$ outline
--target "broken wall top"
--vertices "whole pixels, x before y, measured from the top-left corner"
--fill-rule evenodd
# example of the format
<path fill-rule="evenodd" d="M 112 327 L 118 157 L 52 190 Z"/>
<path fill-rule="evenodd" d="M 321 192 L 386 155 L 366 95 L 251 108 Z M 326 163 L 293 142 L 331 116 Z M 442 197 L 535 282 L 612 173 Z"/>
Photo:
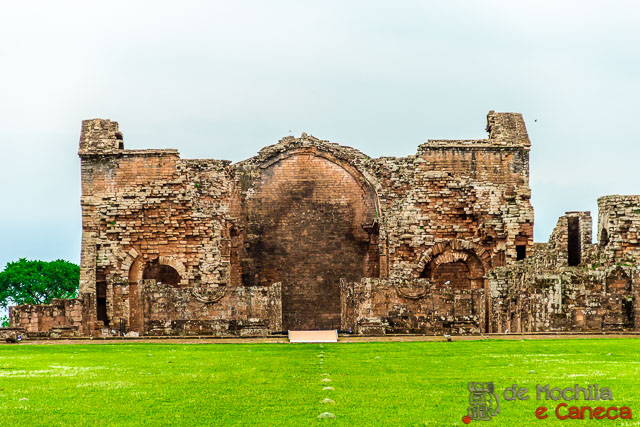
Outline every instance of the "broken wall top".
<path fill-rule="evenodd" d="M 440 148 L 477 149 L 519 148 L 529 149 L 531 145 L 522 114 L 516 113 L 497 113 L 491 110 L 487 116 L 487 123 L 486 130 L 489 134 L 489 139 L 467 140 L 429 140 L 418 148 L 418 156 L 426 150 Z M 82 121 L 82 126 L 78 154 L 82 157 L 97 155 L 178 155 L 178 151 L 174 149 L 124 150 L 123 134 L 119 131 L 118 122 L 105 119 L 91 119 Z M 298 138 L 288 136 L 281 139 L 278 143 L 261 149 L 257 156 L 238 163 L 239 167 L 252 163 L 258 163 L 293 148 L 316 147 L 339 157 L 360 162 L 370 158 L 356 149 L 329 142 L 304 133 Z"/>
<path fill-rule="evenodd" d="M 429 140 L 419 147 L 419 152 L 430 149 L 439 148 L 449 148 L 454 147 L 463 149 L 468 148 L 491 149 L 502 148 L 522 148 L 529 149 L 531 144 L 522 114 L 518 113 L 497 113 L 494 111 L 490 111 L 487 116 L 487 123 L 486 130 L 489 134 L 488 139 L 468 140 Z"/>

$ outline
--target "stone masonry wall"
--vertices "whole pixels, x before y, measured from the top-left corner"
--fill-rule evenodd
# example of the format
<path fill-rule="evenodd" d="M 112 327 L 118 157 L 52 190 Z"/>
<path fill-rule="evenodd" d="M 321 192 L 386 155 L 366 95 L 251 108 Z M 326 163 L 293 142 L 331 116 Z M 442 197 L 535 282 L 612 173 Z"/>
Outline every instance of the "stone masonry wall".
<path fill-rule="evenodd" d="M 359 333 L 450 333 L 603 330 L 627 330 L 639 328 L 638 272 L 635 259 L 639 256 L 640 196 L 609 196 L 599 199 L 598 244 L 592 244 L 590 213 L 572 211 L 561 217 L 547 244 L 533 244 L 533 209 L 530 202 L 529 173 L 530 142 L 521 114 L 490 112 L 487 117 L 487 140 L 428 140 L 411 156 L 371 158 L 357 150 L 306 135 L 286 137 L 247 160 L 234 164 L 224 160 L 181 159 L 176 150 L 128 150 L 116 122 L 99 119 L 83 122 L 79 148 L 82 172 L 82 239 L 80 300 L 72 305 L 73 316 L 38 316 L 40 308 L 23 306 L 12 311 L 12 325 L 41 330 L 63 325 L 77 326 L 78 309 L 81 313 L 80 334 L 91 335 L 107 329 L 153 334 L 263 335 L 291 328 L 344 328 Z"/>
<path fill-rule="evenodd" d="M 54 299 L 51 304 L 43 305 L 23 305 L 10 307 L 11 328 L 20 328 L 28 333 L 35 333 L 43 331 L 53 331 L 53 334 L 64 335 L 78 335 L 82 322 L 83 301 L 80 299 Z"/>
<path fill-rule="evenodd" d="M 448 333 L 464 334 L 481 332 L 484 330 L 485 314 L 484 289 L 456 289 L 434 285 L 425 279 L 404 280 L 400 281 L 380 279 L 363 279 L 359 282 L 342 282 L 343 331 L 350 330 L 358 334 L 419 333 L 439 334 Z"/>
<path fill-rule="evenodd" d="M 283 321 L 285 329 L 336 328 L 340 325 L 340 279 L 358 280 L 364 276 L 378 276 L 379 264 L 377 235 L 373 226 L 377 218 L 375 192 L 361 181 L 358 172 L 345 167 L 329 155 L 309 147 L 301 146 L 269 158 L 258 167 L 248 162 L 235 169 L 236 206 L 232 213 L 237 219 L 232 230 L 235 239 L 232 245 L 232 281 L 242 286 L 266 286 L 278 282 L 283 283 Z M 363 224 L 372 225 L 368 229 Z"/>
<path fill-rule="evenodd" d="M 636 260 L 640 255 L 640 195 L 613 195 L 611 196 L 605 196 L 598 199 L 599 216 L 598 219 L 598 234 L 599 244 L 602 251 L 610 256 L 611 262 L 626 260 Z"/>
<path fill-rule="evenodd" d="M 506 267 L 495 269 L 489 273 L 491 293 L 491 310 L 490 331 L 495 332 L 588 331 L 611 331 L 636 330 L 640 328 L 640 271 L 636 259 L 638 252 L 637 242 L 631 244 L 640 215 L 640 198 L 636 196 L 609 196 L 599 199 L 600 215 L 600 231 L 604 228 L 614 238 L 591 245 L 591 219 L 588 212 L 570 212 L 560 218 L 547 244 L 536 244 L 532 256 Z M 579 221 L 578 238 L 580 254 L 579 263 L 571 265 L 570 243 L 572 239 L 568 225 L 573 217 Z"/>
<path fill-rule="evenodd" d="M 564 216 L 560 217 L 549 239 L 549 247 L 556 255 L 555 261 L 558 266 L 566 266 L 570 264 L 570 257 L 573 264 L 579 264 L 583 253 L 587 250 L 587 246 L 592 243 L 592 221 L 590 212 L 567 212 Z M 571 257 L 569 256 L 570 248 L 572 253 Z"/>

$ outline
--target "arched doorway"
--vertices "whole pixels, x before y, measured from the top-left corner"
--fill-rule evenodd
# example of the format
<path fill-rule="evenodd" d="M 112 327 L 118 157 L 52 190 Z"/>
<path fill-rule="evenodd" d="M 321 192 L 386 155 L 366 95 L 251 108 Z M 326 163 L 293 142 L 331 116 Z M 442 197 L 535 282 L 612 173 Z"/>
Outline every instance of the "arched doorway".
<path fill-rule="evenodd" d="M 129 302 L 128 306 L 129 312 L 129 330 L 138 332 L 142 334 L 147 333 L 147 324 L 152 306 L 157 302 L 155 298 L 149 298 L 149 294 L 144 281 L 154 281 L 152 283 L 163 285 L 170 288 L 178 288 L 187 286 L 188 282 L 186 279 L 185 267 L 181 262 L 172 257 L 163 256 L 147 261 L 141 255 L 132 260 L 130 264 L 128 277 L 129 291 Z M 171 320 L 169 313 L 164 312 L 165 320 Z"/>

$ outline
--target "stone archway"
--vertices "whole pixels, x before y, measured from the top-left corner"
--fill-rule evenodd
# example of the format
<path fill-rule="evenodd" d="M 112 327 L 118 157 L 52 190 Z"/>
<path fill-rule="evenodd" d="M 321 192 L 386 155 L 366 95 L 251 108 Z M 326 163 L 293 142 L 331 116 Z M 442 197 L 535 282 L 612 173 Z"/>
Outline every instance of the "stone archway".
<path fill-rule="evenodd" d="M 484 323 L 484 330 L 489 333 L 490 301 L 490 294 L 487 281 L 484 276 L 490 270 L 491 264 L 490 254 L 478 244 L 460 239 L 455 239 L 438 243 L 424 252 L 417 263 L 417 268 L 414 273 L 418 277 L 429 279 L 435 286 L 448 286 L 455 290 L 483 290 L 484 296 L 484 307 L 481 303 L 474 311 L 479 317 L 480 321 L 479 328 Z"/>
<path fill-rule="evenodd" d="M 174 287 L 183 287 L 188 285 L 188 277 L 184 264 L 174 257 L 168 256 L 160 256 L 154 259 L 147 260 L 134 249 L 132 249 L 129 256 L 123 264 L 123 268 L 128 267 L 127 273 L 129 286 L 128 300 L 129 320 L 129 330 L 145 334 L 145 321 L 148 317 L 148 312 L 149 308 L 145 302 L 145 287 L 142 282 L 145 280 L 152 280 L 153 282 L 160 283 Z"/>
<path fill-rule="evenodd" d="M 449 248 L 431 259 L 422 272 L 420 277 L 428 279 L 437 286 L 449 286 L 455 289 L 482 289 L 484 286 L 484 279 L 485 269 L 481 261 L 473 252 L 462 250 L 454 250 Z"/>
<path fill-rule="evenodd" d="M 418 261 L 414 273 L 414 277 L 421 277 L 424 273 L 426 267 L 432 260 L 436 259 L 438 264 L 446 262 L 452 262 L 462 258 L 467 259 L 468 255 L 463 254 L 473 254 L 480 263 L 485 273 L 490 270 L 491 264 L 491 256 L 483 247 L 478 244 L 465 240 L 457 239 L 453 239 L 444 242 L 440 242 L 434 245 L 423 252 Z"/>
<path fill-rule="evenodd" d="M 185 286 L 188 284 L 188 278 L 184 264 L 174 257 L 168 256 L 160 256 L 154 259 L 148 261 L 136 252 L 136 258 L 131 257 L 126 264 L 128 267 L 127 275 L 129 283 L 137 283 L 141 280 L 146 279 L 156 279 L 156 276 L 161 278 L 165 276 L 157 276 L 163 273 L 172 275 L 171 284 Z"/>

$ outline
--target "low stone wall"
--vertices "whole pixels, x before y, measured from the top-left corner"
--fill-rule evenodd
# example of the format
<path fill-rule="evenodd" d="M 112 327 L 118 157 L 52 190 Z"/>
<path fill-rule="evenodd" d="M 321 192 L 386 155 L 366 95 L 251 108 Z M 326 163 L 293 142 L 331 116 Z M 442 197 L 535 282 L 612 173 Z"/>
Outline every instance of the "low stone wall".
<path fill-rule="evenodd" d="M 226 336 L 252 336 L 265 335 L 282 329 L 281 283 L 276 283 L 267 287 L 230 287 L 222 286 L 211 288 L 181 288 L 143 280 L 140 291 L 140 299 L 143 304 L 141 311 L 143 317 L 144 335 L 203 335 Z"/>
<path fill-rule="evenodd" d="M 341 282 L 342 328 L 360 334 L 452 333 L 457 334 L 477 333 L 483 331 L 485 320 L 485 308 L 484 289 L 455 289 L 448 286 L 437 287 L 425 279 L 403 280 L 363 279 L 359 282 Z"/>
<path fill-rule="evenodd" d="M 64 336 L 75 335 L 79 329 L 83 320 L 82 313 L 83 307 L 81 299 L 54 299 L 51 304 L 45 305 L 23 305 L 10 307 L 9 315 L 10 319 L 10 327 L 23 329 L 25 332 L 30 333 L 40 332 L 46 335 L 57 329 L 60 336 Z"/>
<path fill-rule="evenodd" d="M 544 332 L 563 331 L 567 332 L 592 331 L 596 332 L 631 331 L 640 330 L 640 275 L 637 267 L 629 263 L 617 263 L 613 265 L 605 265 L 597 262 L 593 257 L 595 251 L 586 251 L 590 256 L 577 266 L 561 266 L 545 264 L 544 260 L 551 258 L 543 253 L 508 267 L 495 269 L 489 273 L 491 292 L 491 319 L 489 332 L 500 333 L 507 331 L 512 332 Z"/>
<path fill-rule="evenodd" d="M 13 340 L 17 339 L 18 336 L 24 335 L 25 331 L 23 328 L 6 327 L 2 327 L 1 329 L 0 327 L 0 342 L 4 342 L 6 340 Z"/>
<path fill-rule="evenodd" d="M 191 336 L 244 337 L 267 336 L 270 334 L 269 322 L 262 319 L 236 320 L 223 319 L 216 319 L 212 320 L 173 320 L 166 322 L 158 320 L 152 320 L 147 322 L 147 329 L 145 336 Z"/>

